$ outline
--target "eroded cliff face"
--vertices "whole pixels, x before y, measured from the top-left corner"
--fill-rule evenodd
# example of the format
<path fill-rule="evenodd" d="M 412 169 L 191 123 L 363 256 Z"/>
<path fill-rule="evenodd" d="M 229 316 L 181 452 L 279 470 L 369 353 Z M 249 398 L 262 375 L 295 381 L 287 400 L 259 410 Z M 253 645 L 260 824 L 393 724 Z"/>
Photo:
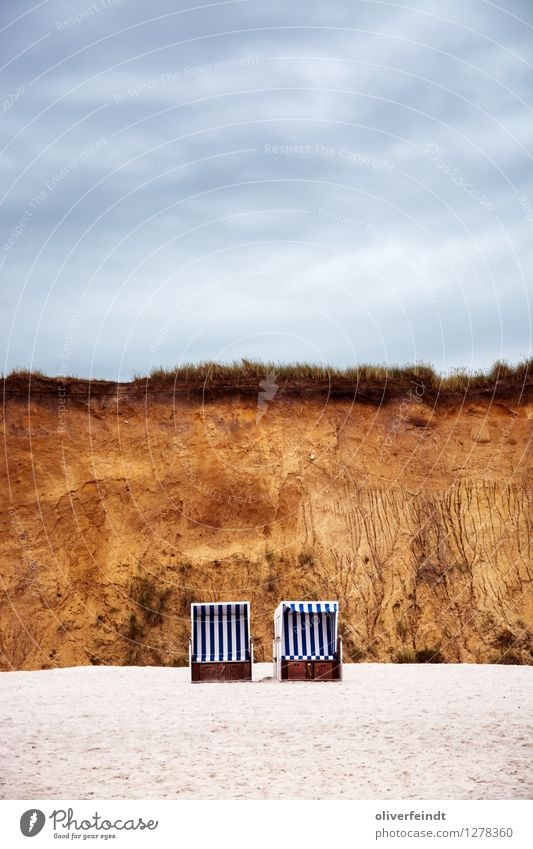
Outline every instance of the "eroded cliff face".
<path fill-rule="evenodd" d="M 429 398 L 419 386 L 384 399 L 283 392 L 258 404 L 259 391 L 189 394 L 162 387 L 68 386 L 45 381 L 31 389 L 13 383 L 5 394 L 2 426 L 4 441 L 0 550 L 0 664 L 3 669 L 33 669 L 80 664 L 182 664 L 187 662 L 190 601 L 249 599 L 252 605 L 256 660 L 271 658 L 272 614 L 281 598 L 338 598 L 346 659 L 372 661 L 442 659 L 449 661 L 533 662 L 533 615 L 531 529 L 531 452 L 533 402 L 522 386 L 504 394 Z"/>

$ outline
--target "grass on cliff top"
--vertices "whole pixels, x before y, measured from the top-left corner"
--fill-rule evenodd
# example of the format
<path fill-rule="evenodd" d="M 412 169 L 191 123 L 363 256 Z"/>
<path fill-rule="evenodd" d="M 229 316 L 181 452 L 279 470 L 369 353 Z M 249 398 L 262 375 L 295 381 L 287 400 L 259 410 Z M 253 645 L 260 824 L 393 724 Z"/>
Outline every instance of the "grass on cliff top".
<path fill-rule="evenodd" d="M 402 365 L 390 364 L 363 364 L 343 369 L 335 368 L 319 363 L 281 363 L 244 359 L 230 363 L 204 362 L 193 364 L 189 363 L 173 368 L 154 368 L 149 375 L 134 375 L 133 382 L 139 383 L 148 380 L 165 383 L 178 383 L 190 385 L 232 383 L 264 380 L 270 372 L 275 374 L 274 380 L 314 382 L 327 381 L 333 385 L 337 382 L 348 381 L 357 384 L 380 386 L 409 383 L 413 381 L 424 384 L 425 390 L 446 391 L 451 392 L 493 387 L 498 382 L 525 383 L 533 374 L 533 358 L 527 358 L 515 364 L 502 360 L 496 361 L 492 367 L 486 371 L 455 368 L 446 374 L 438 374 L 430 364 L 422 362 Z M 34 379 L 47 377 L 42 371 L 18 368 L 7 374 L 7 378 Z M 81 379 L 70 376 L 64 379 Z"/>
<path fill-rule="evenodd" d="M 387 364 L 362 364 L 344 369 L 333 368 L 317 363 L 286 363 L 264 362 L 245 359 L 231 363 L 204 362 L 196 364 L 187 364 L 174 368 L 155 368 L 150 373 L 149 380 L 191 384 L 233 382 L 264 379 L 269 373 L 275 373 L 275 380 L 328 381 L 332 383 L 348 380 L 357 383 L 382 385 L 389 383 L 417 381 L 424 384 L 426 389 L 454 391 L 477 388 L 490 388 L 496 381 L 525 382 L 533 373 L 533 357 L 513 365 L 504 360 L 499 360 L 487 371 L 475 371 L 456 368 L 444 375 L 438 374 L 430 364 L 421 363 L 401 365 Z M 134 375 L 134 381 L 146 381 L 146 376 Z"/>

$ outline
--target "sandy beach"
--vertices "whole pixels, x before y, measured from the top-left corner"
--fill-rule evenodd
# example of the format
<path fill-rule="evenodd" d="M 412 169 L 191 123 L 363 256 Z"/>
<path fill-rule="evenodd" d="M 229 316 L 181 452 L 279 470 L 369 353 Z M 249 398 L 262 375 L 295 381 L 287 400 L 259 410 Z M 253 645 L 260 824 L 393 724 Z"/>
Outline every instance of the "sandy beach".
<path fill-rule="evenodd" d="M 0 798 L 27 798 L 298 799 L 444 798 L 491 799 L 530 798 L 533 791 L 532 725 L 533 691 L 530 667 L 455 665 L 348 665 L 343 683 L 276 683 L 271 678 L 271 664 L 257 664 L 254 670 L 255 684 L 190 684 L 188 669 L 85 667 L 32 672 L 12 672 L 0 674 Z"/>

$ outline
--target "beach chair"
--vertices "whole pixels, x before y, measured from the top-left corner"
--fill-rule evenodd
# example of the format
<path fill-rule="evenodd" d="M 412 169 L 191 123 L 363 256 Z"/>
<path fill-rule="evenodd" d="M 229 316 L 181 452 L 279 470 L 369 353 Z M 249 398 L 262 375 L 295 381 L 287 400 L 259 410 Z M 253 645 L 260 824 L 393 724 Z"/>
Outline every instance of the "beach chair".
<path fill-rule="evenodd" d="M 253 642 L 250 636 L 250 602 L 225 602 L 223 603 L 192 603 L 191 610 L 192 636 L 189 642 L 189 658 L 192 682 L 252 681 Z"/>
<path fill-rule="evenodd" d="M 280 681 L 342 681 L 342 641 L 338 634 L 338 603 L 334 601 L 282 601 L 276 609 L 274 616 L 274 631 L 275 637 L 273 645 L 274 678 Z"/>

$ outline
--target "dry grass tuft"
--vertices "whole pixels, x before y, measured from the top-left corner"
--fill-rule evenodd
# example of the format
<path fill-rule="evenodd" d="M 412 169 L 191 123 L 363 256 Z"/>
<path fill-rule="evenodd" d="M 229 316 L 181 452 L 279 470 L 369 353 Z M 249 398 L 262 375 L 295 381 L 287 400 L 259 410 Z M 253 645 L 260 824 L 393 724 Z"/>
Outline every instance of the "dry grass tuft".
<path fill-rule="evenodd" d="M 3 378 L 18 378 L 27 380 L 31 378 L 47 378 L 44 372 L 38 369 L 30 369 L 22 367 L 17 366 Z"/>

